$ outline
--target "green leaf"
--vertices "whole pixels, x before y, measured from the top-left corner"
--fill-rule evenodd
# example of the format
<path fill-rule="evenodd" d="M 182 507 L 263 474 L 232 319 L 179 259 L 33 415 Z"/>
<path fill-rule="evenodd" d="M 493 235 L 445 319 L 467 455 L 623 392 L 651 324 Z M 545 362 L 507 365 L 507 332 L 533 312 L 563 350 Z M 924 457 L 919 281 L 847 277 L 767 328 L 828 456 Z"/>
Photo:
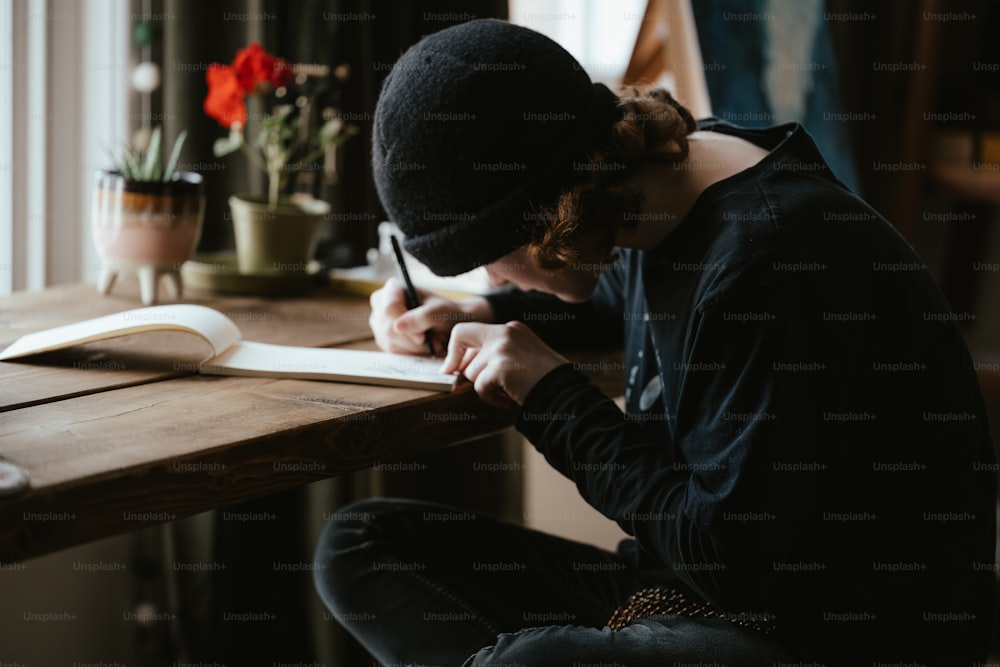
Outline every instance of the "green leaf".
<path fill-rule="evenodd" d="M 182 147 L 186 138 L 187 132 L 185 130 L 180 133 L 176 139 L 163 176 L 163 181 L 170 181 L 173 177 L 178 162 Z"/>
<path fill-rule="evenodd" d="M 149 146 L 145 154 L 145 160 L 140 172 L 143 178 L 141 180 L 153 181 L 158 180 L 161 167 L 161 155 L 160 151 L 161 137 L 161 127 L 158 126 L 153 129 Z"/>
<path fill-rule="evenodd" d="M 268 139 L 270 131 L 266 124 L 257 136 L 255 143 L 255 147 L 259 150 L 263 151 L 266 147 L 268 143 Z"/>
<path fill-rule="evenodd" d="M 319 137 L 321 145 L 325 146 L 336 138 L 340 133 L 344 125 L 343 121 L 338 117 L 334 117 L 323 124 L 319 129 Z"/>
<path fill-rule="evenodd" d="M 324 148 L 330 144 L 337 145 L 341 144 L 351 137 L 359 133 L 359 128 L 354 125 L 344 123 L 338 118 L 333 118 L 322 125 L 319 131 L 320 141 L 320 145 Z"/>
<path fill-rule="evenodd" d="M 227 155 L 240 149 L 243 143 L 243 138 L 242 134 L 235 133 L 231 133 L 229 137 L 221 138 L 216 140 L 213 145 L 213 152 L 216 157 L 221 157 Z"/>
<path fill-rule="evenodd" d="M 147 134 L 147 145 L 144 151 L 133 143 L 125 142 L 117 152 L 105 146 L 103 147 L 113 162 L 116 170 L 127 180 L 152 182 L 171 180 L 175 175 L 181 151 L 187 135 L 187 131 L 182 131 L 175 141 L 169 158 L 165 166 L 162 161 L 163 138 L 162 127 L 157 127 Z M 235 147 L 230 150 L 236 150 L 241 145 L 242 135 L 238 130 L 230 134 L 230 140 L 235 141 Z"/>
<path fill-rule="evenodd" d="M 129 180 L 141 180 L 141 170 L 140 153 L 131 148 L 128 144 L 124 144 L 122 149 L 121 166 L 122 175 Z"/>
<path fill-rule="evenodd" d="M 273 117 L 274 121 L 279 124 L 283 123 L 288 116 L 293 112 L 294 108 L 292 105 L 279 105 L 275 110 Z"/>

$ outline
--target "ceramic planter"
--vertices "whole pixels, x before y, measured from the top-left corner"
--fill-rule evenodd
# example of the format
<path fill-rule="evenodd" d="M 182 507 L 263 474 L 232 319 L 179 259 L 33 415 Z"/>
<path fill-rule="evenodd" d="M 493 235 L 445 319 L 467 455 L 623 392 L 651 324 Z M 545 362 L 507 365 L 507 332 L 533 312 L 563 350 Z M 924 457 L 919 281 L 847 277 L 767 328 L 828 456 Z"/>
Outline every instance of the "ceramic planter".
<path fill-rule="evenodd" d="M 241 273 L 252 274 L 272 274 L 305 273 L 315 251 L 321 224 L 331 208 L 327 202 L 311 198 L 293 201 L 282 201 L 272 210 L 266 200 L 248 195 L 235 195 L 229 199 L 235 234 L 238 268 Z"/>
<path fill-rule="evenodd" d="M 180 267 L 192 254 L 200 237 L 204 214 L 203 178 L 198 174 L 180 171 L 170 182 L 152 182 L 130 181 L 117 172 L 99 171 L 96 176 L 91 219 L 93 239 L 102 263 L 97 287 L 100 294 L 107 294 L 120 274 L 135 273 L 139 278 L 142 302 L 148 305 L 156 302 L 160 275 L 170 276 L 178 296 L 182 294 Z"/>

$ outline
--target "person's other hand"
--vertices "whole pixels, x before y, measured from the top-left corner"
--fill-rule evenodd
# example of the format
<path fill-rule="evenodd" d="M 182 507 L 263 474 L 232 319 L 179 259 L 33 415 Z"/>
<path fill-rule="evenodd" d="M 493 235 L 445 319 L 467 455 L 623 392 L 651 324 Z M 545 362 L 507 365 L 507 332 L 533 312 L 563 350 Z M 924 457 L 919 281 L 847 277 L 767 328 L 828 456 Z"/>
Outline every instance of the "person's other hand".
<path fill-rule="evenodd" d="M 550 371 L 569 362 L 549 347 L 526 325 L 520 322 L 513 321 L 503 324 L 460 323 L 453 328 L 442 372 L 447 373 L 460 372 L 474 384 L 475 391 L 483 400 L 497 407 L 508 407 L 513 403 L 521 405 L 535 384 Z"/>

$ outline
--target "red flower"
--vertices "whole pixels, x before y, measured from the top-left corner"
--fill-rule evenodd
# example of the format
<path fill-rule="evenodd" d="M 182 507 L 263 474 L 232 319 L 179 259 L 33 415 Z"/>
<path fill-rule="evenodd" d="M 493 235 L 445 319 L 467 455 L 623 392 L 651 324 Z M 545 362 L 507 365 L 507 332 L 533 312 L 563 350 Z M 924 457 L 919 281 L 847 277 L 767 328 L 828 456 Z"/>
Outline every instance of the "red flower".
<path fill-rule="evenodd" d="M 289 85 L 293 78 L 294 74 L 292 65 L 280 58 L 276 58 L 273 67 L 270 80 L 272 87 L 277 88 Z"/>
<path fill-rule="evenodd" d="M 247 48 L 238 51 L 233 62 L 233 66 L 240 85 L 246 93 L 253 93 L 257 90 L 258 86 L 265 87 L 271 84 L 272 79 L 278 59 L 264 50 L 258 42 L 251 42 Z"/>
<path fill-rule="evenodd" d="M 233 67 L 217 64 L 211 64 L 206 72 L 206 79 L 208 86 L 208 93 L 204 102 L 203 107 L 206 114 L 215 119 L 225 128 L 230 128 L 235 122 L 245 126 L 247 113 L 244 91 L 239 82 L 237 72 Z"/>

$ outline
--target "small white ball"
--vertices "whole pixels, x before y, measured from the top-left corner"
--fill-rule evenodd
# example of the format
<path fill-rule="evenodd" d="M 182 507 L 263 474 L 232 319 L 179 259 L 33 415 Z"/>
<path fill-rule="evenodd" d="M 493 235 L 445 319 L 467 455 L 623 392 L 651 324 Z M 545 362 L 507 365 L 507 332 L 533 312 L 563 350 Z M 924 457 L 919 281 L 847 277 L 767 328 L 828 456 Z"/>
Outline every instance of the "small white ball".
<path fill-rule="evenodd" d="M 149 62 L 145 62 L 136 66 L 132 73 L 131 79 L 132 87 L 140 93 L 149 93 L 157 89 L 160 83 L 160 72 L 159 68 L 155 63 Z"/>

